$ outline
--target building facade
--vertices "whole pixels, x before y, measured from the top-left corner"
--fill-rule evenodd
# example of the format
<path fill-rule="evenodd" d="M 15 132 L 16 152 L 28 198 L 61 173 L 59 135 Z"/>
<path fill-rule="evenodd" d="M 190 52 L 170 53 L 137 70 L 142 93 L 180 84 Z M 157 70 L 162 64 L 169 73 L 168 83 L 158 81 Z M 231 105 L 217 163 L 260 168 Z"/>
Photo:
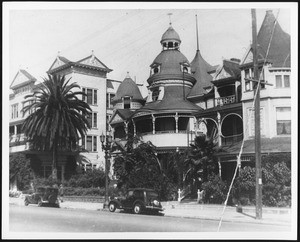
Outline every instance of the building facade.
<path fill-rule="evenodd" d="M 108 121 L 113 112 L 111 103 L 111 99 L 114 97 L 116 88 L 120 83 L 119 81 L 108 79 L 107 74 L 112 71 L 93 54 L 76 62 L 71 61 L 64 57 L 58 55 L 49 69 L 47 73 L 51 75 L 65 75 L 66 79 L 71 78 L 71 82 L 76 82 L 80 87 L 82 91 L 87 94 L 82 98 L 90 105 L 92 112 L 88 117 L 91 127 L 87 132 L 86 136 L 81 139 L 77 145 L 79 148 L 75 151 L 66 151 L 58 153 L 58 178 L 62 180 L 68 179 L 75 171 L 76 168 L 79 164 L 83 170 L 104 167 L 105 162 L 100 140 L 100 135 L 107 132 L 109 129 Z M 25 70 L 20 70 L 15 77 L 10 87 L 13 93 L 10 96 L 10 119 L 9 123 L 10 141 L 10 153 L 22 152 L 30 159 L 34 173 L 42 177 L 48 177 L 51 173 L 51 166 L 52 158 L 50 153 L 32 150 L 29 143 L 26 138 L 22 133 L 21 127 L 24 120 L 31 112 L 25 115 L 21 111 L 25 104 L 25 96 L 33 93 L 36 87 L 43 84 L 41 83 L 37 84 L 37 80 Z"/>
<path fill-rule="evenodd" d="M 205 61 L 200 52 L 198 43 L 195 58 L 190 62 L 180 51 L 181 39 L 171 24 L 161 39 L 162 50 L 150 66 L 150 76 L 148 80 L 148 94 L 143 105 L 141 97 L 136 107 L 124 104 L 126 100 L 133 100 L 134 94 L 127 92 L 125 79 L 122 85 L 122 99 L 117 99 L 122 103 L 114 106 L 114 113 L 110 122 L 118 142 L 126 142 L 128 134 L 139 135 L 143 141 L 151 141 L 157 148 L 159 158 L 163 161 L 163 153 L 179 151 L 189 146 L 197 135 L 201 133 L 211 138 L 223 150 L 217 154 L 220 174 L 224 179 L 230 179 L 237 163 L 237 156 L 240 152 L 242 142 L 244 142 L 244 148 L 242 152 L 241 165 L 254 165 L 253 158 L 255 154 L 254 147 L 254 83 L 247 80 L 253 76 L 253 59 L 251 45 L 242 59 L 232 58 L 223 60 L 221 65 L 217 66 L 211 65 Z M 259 61 L 260 79 L 269 84 L 261 84 L 261 132 L 262 154 L 291 152 L 291 129 L 290 50 L 290 36 L 282 30 L 271 10 L 267 12 L 258 34 Z M 128 86 L 134 86 L 133 81 Z"/>

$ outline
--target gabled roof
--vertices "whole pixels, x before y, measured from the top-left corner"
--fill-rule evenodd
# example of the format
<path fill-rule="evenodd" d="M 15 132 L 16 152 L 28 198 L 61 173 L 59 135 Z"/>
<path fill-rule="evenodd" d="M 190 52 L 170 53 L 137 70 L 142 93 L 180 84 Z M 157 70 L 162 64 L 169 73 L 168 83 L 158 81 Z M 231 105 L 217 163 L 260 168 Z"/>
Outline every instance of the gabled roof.
<path fill-rule="evenodd" d="M 109 72 L 113 71 L 110 69 L 104 64 L 93 54 L 89 56 L 76 62 L 71 61 L 66 58 L 61 56 L 57 56 L 57 57 L 53 63 L 50 67 L 48 71 L 48 72 L 52 72 L 56 70 L 56 69 L 64 66 L 65 67 L 72 65 L 77 66 L 81 66 L 92 67 L 104 70 L 108 72 Z"/>
<path fill-rule="evenodd" d="M 284 32 L 275 17 L 271 10 L 267 10 L 266 14 L 260 29 L 257 36 L 257 42 L 258 46 L 257 50 L 258 60 L 263 60 L 266 56 L 269 47 L 269 51 L 267 57 L 267 62 L 272 63 L 272 67 L 290 67 L 290 35 Z M 250 47 L 249 50 L 243 59 L 241 65 L 253 62 L 252 50 Z M 273 31 L 273 36 L 271 35 Z"/>
<path fill-rule="evenodd" d="M 107 69 L 109 73 L 112 70 L 109 68 L 102 62 L 93 54 L 89 56 L 83 59 L 76 62 L 76 64 L 81 64 L 90 66 L 94 66 L 98 68 Z"/>
<path fill-rule="evenodd" d="M 236 79 L 240 78 L 240 75 L 241 71 L 239 67 L 239 60 L 233 58 L 229 60 L 224 59 L 223 62 L 223 64 L 219 66 L 213 78 L 213 79 L 212 83 L 220 82 L 220 81 L 225 79 L 232 78 Z"/>
<path fill-rule="evenodd" d="M 190 92 L 188 96 L 189 97 L 191 97 L 205 94 L 206 92 L 204 89 L 204 87 L 212 86 L 212 77 L 209 73 L 215 71 L 217 66 L 213 66 L 206 62 L 201 55 L 199 50 L 197 50 L 196 54 L 192 62 L 191 63 L 191 71 L 196 80 L 197 80 L 196 83 Z"/>
<path fill-rule="evenodd" d="M 34 78 L 30 73 L 29 74 L 26 70 L 20 69 L 14 78 L 10 86 L 11 89 L 15 89 L 22 86 L 27 85 L 30 83 L 34 83 L 36 80 L 35 76 Z"/>
<path fill-rule="evenodd" d="M 111 124 L 121 123 L 129 119 L 134 112 L 129 109 L 116 109 L 113 114 L 110 120 L 109 121 L 110 125 Z"/>
<path fill-rule="evenodd" d="M 66 65 L 67 64 L 72 63 L 72 61 L 71 61 L 66 58 L 61 56 L 57 56 L 57 57 L 53 63 L 50 67 L 48 71 L 50 71 L 62 66 Z"/>

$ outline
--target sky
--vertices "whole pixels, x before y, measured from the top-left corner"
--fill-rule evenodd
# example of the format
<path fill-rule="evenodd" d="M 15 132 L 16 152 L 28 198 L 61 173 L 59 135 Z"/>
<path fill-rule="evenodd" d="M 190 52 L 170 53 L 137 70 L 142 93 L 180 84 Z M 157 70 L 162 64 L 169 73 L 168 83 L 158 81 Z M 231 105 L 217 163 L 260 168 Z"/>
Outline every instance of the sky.
<path fill-rule="evenodd" d="M 82 4 L 74 3 L 63 4 L 57 2 L 33 4 L 19 3 L 9 9 L 7 18 L 8 32 L 8 62 L 9 82 L 10 84 L 20 68 L 25 69 L 39 80 L 46 76 L 46 72 L 54 61 L 58 53 L 72 61 L 78 61 L 90 55 L 93 51 L 96 57 L 113 71 L 108 74 L 108 78 L 121 81 L 125 79 L 127 73 L 140 84 L 145 84 L 141 91 L 144 97 L 147 93 L 147 79 L 150 73 L 150 66 L 152 62 L 162 49 L 160 42 L 163 33 L 168 29 L 170 20 L 174 28 L 181 38 L 181 51 L 191 63 L 196 53 L 197 42 L 196 33 L 196 14 L 198 19 L 199 43 L 200 51 L 204 59 L 212 65 L 222 64 L 222 59 L 237 58 L 241 60 L 252 39 L 251 18 L 251 5 L 217 3 L 205 5 L 198 3 L 183 4 L 178 2 L 158 3 L 149 4 L 145 3 L 136 4 L 112 3 L 108 4 L 100 3 L 86 3 Z M 284 31 L 290 34 L 291 30 L 291 13 L 287 4 L 268 3 L 264 5 L 257 5 L 257 30 L 261 25 L 267 9 L 272 10 Z M 167 13 L 172 13 L 171 17 Z"/>

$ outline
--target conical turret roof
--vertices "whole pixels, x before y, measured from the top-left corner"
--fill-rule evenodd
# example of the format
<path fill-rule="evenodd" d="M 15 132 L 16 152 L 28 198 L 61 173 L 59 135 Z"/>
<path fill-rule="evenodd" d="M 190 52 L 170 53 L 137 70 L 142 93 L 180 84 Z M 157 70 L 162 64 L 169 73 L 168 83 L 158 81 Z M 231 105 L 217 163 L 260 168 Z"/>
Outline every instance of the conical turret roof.
<path fill-rule="evenodd" d="M 266 56 L 269 44 L 270 42 L 270 47 L 267 59 L 270 63 L 271 62 L 273 67 L 290 67 L 290 35 L 284 32 L 279 24 L 271 10 L 267 10 L 264 20 L 260 29 L 258 33 L 257 39 L 258 47 L 258 56 L 263 58 Z M 274 28 L 273 37 L 272 32 Z"/>
<path fill-rule="evenodd" d="M 198 49 L 192 62 L 191 63 L 191 71 L 196 80 L 196 83 L 192 89 L 188 96 L 190 97 L 204 94 L 205 92 L 204 87 L 211 86 L 212 86 L 212 76 L 208 73 L 214 71 L 216 68 L 205 61 L 201 55 L 200 51 Z"/>
<path fill-rule="evenodd" d="M 143 98 L 139 89 L 136 83 L 128 76 L 127 76 L 119 86 L 115 96 L 112 101 L 113 102 L 121 101 L 123 97 L 128 96 L 132 98 L 132 100 L 141 101 L 143 101 Z"/>
<path fill-rule="evenodd" d="M 166 31 L 162 36 L 161 41 L 161 43 L 165 41 L 171 41 L 169 40 L 173 41 L 171 40 L 178 41 L 180 43 L 181 41 L 178 33 L 174 30 L 172 26 L 170 25 L 168 29 Z"/>

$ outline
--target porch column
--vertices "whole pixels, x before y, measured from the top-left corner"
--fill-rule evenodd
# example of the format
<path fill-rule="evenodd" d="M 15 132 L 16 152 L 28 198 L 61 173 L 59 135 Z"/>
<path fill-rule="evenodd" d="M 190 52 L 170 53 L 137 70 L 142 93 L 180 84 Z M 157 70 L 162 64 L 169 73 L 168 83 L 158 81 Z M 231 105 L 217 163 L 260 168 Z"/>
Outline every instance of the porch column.
<path fill-rule="evenodd" d="M 217 116 L 218 128 L 218 146 L 221 146 L 222 142 L 221 135 L 221 116 L 219 112 L 217 112 Z"/>
<path fill-rule="evenodd" d="M 17 125 L 14 125 L 14 135 L 17 135 Z"/>
<path fill-rule="evenodd" d="M 175 116 L 176 128 L 176 133 L 178 133 L 178 117 L 179 119 L 177 111 Z"/>
<path fill-rule="evenodd" d="M 134 131 L 134 136 L 136 136 L 136 126 L 134 120 L 132 120 Z"/>
<path fill-rule="evenodd" d="M 222 174 L 221 167 L 220 157 L 217 158 L 218 160 L 219 173 L 219 177 L 221 177 Z"/>
<path fill-rule="evenodd" d="M 153 132 L 151 133 L 155 134 L 155 117 L 152 113 L 152 122 Z"/>
<path fill-rule="evenodd" d="M 238 90 L 239 82 L 235 81 L 235 103 L 239 102 L 238 101 Z"/>
<path fill-rule="evenodd" d="M 198 131 L 198 129 L 197 121 L 196 117 L 193 117 L 194 121 L 194 129 L 196 135 Z"/>
<path fill-rule="evenodd" d="M 125 127 L 124 127 L 126 135 L 126 139 L 128 139 L 128 122 L 124 121 L 124 123 Z"/>

